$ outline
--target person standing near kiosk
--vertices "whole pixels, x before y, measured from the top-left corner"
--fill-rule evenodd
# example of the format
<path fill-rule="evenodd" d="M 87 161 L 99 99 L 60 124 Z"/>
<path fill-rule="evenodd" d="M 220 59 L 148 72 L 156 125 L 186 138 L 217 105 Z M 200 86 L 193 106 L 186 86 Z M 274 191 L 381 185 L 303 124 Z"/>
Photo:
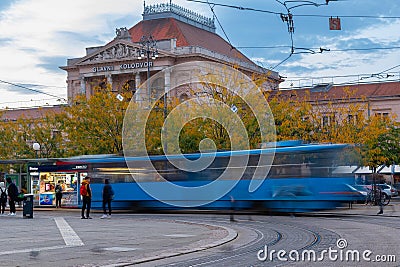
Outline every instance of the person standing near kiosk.
<path fill-rule="evenodd" d="M 0 182 L 0 201 L 1 207 L 0 205 L 1 210 L 1 214 L 3 215 L 5 211 L 7 200 L 7 192 L 4 182 L 2 182 L 4 181 Z"/>
<path fill-rule="evenodd" d="M 63 193 L 62 180 L 58 180 L 58 183 L 55 188 L 56 198 L 56 208 L 61 208 L 61 202 Z"/>
<path fill-rule="evenodd" d="M 81 219 L 92 219 L 90 216 L 91 200 L 92 194 L 90 186 L 90 177 L 86 176 L 88 177 L 85 177 L 81 184 L 80 190 L 80 194 L 82 197 L 82 204 L 81 215 Z M 86 211 L 86 217 L 84 216 L 85 214 L 85 209 Z"/>
<path fill-rule="evenodd" d="M 17 200 L 18 196 L 18 190 L 17 186 L 13 183 L 10 177 L 7 177 L 6 180 L 9 185 L 8 186 L 7 193 L 8 191 L 8 197 L 9 201 L 10 211 L 9 215 L 14 216 L 16 215 L 15 201 Z"/>

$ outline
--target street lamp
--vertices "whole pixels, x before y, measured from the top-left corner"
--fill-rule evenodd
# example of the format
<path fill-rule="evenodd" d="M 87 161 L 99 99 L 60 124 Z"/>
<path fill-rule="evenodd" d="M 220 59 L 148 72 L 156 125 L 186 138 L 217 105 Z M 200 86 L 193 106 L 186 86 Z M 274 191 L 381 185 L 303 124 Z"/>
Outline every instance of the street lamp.
<path fill-rule="evenodd" d="M 38 158 L 38 154 L 41 148 L 40 144 L 36 142 L 32 144 L 32 146 L 35 152 L 36 158 Z"/>
<path fill-rule="evenodd" d="M 146 56 L 147 60 L 147 89 L 149 104 L 150 102 L 151 97 L 150 78 L 150 56 L 154 61 L 158 56 L 157 43 L 151 35 L 147 36 L 144 36 L 140 39 L 141 47 L 138 58 L 140 60 Z M 166 94 L 164 91 L 164 120 L 166 119 L 167 115 L 167 103 Z M 165 154 L 167 150 L 167 144 L 165 144 Z M 165 133 L 166 135 L 166 131 L 164 128 Z"/>
<path fill-rule="evenodd" d="M 149 102 L 150 100 L 151 95 L 150 88 L 150 81 L 149 83 L 150 75 L 150 56 L 154 61 L 158 56 L 158 51 L 156 46 L 157 44 L 153 37 L 151 35 L 147 36 L 144 36 L 140 39 L 141 47 L 138 58 L 139 60 L 147 56 L 147 87 Z"/>

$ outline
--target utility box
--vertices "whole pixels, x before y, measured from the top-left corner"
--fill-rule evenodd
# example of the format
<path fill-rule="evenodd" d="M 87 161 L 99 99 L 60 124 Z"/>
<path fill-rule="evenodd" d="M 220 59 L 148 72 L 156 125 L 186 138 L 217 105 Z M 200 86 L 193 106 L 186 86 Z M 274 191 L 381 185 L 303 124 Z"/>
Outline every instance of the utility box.
<path fill-rule="evenodd" d="M 33 218 L 33 203 L 34 195 L 32 194 L 26 194 L 24 195 L 23 206 L 23 217 L 26 218 Z"/>

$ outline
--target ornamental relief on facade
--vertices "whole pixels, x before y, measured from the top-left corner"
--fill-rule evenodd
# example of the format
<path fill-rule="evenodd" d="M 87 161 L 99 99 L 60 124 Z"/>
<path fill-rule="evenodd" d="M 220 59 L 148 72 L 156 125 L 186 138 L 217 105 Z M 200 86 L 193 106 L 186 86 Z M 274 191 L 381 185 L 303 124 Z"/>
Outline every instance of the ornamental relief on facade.
<path fill-rule="evenodd" d="M 118 59 L 129 58 L 137 58 L 139 57 L 140 49 L 124 44 L 118 44 L 106 50 L 101 52 L 85 61 L 82 63 L 94 62 L 98 62 L 106 60 Z"/>

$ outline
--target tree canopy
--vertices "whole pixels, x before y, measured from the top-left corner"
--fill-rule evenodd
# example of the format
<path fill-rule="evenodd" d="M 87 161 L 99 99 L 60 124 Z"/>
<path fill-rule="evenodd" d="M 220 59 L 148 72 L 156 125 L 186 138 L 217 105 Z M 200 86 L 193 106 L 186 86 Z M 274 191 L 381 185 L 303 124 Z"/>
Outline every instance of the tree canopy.
<path fill-rule="evenodd" d="M 123 100 L 119 101 L 109 85 L 105 90 L 97 88 L 89 99 L 82 95 L 78 96 L 72 104 L 59 113 L 48 113 L 37 119 L 22 117 L 16 121 L 0 121 L 0 159 L 34 158 L 36 156 L 31 143 L 38 142 L 41 146 L 41 157 L 52 158 L 73 156 L 87 154 L 115 154 L 122 153 L 122 132 L 125 112 L 133 93 L 129 91 L 122 92 Z M 347 97 L 339 101 L 327 100 L 322 103 L 313 102 L 307 97 L 284 97 L 279 94 L 264 93 L 274 118 L 276 133 L 276 140 L 303 140 L 307 142 L 351 143 L 356 145 L 364 165 L 374 167 L 400 162 L 400 131 L 394 117 L 383 118 L 374 115 L 370 116 L 364 112 L 367 106 L 359 102 L 351 101 L 352 92 L 348 92 Z M 179 147 L 170 150 L 178 149 L 184 153 L 199 152 L 201 141 L 208 139 L 213 140 L 216 149 L 225 150 L 231 149 L 231 141 L 228 132 L 234 121 L 225 122 L 206 118 L 199 117 L 190 120 L 183 125 L 178 133 Z M 203 90 L 211 99 L 235 108 L 235 116 L 240 119 L 245 127 L 250 149 L 260 147 L 260 126 L 253 113 L 245 101 L 236 95 L 225 91 L 223 87 L 215 85 L 222 83 L 211 82 L 203 84 Z M 182 101 L 171 97 L 165 110 L 162 100 L 157 104 L 157 108 L 151 111 L 146 127 L 146 148 L 150 154 L 163 154 L 161 135 L 165 115 L 171 113 Z M 203 102 L 198 107 L 218 113 L 211 115 L 217 118 L 221 115 L 217 109 L 213 110 Z M 244 137 L 239 135 L 232 137 L 239 140 Z M 190 109 L 184 113 L 189 115 Z"/>

